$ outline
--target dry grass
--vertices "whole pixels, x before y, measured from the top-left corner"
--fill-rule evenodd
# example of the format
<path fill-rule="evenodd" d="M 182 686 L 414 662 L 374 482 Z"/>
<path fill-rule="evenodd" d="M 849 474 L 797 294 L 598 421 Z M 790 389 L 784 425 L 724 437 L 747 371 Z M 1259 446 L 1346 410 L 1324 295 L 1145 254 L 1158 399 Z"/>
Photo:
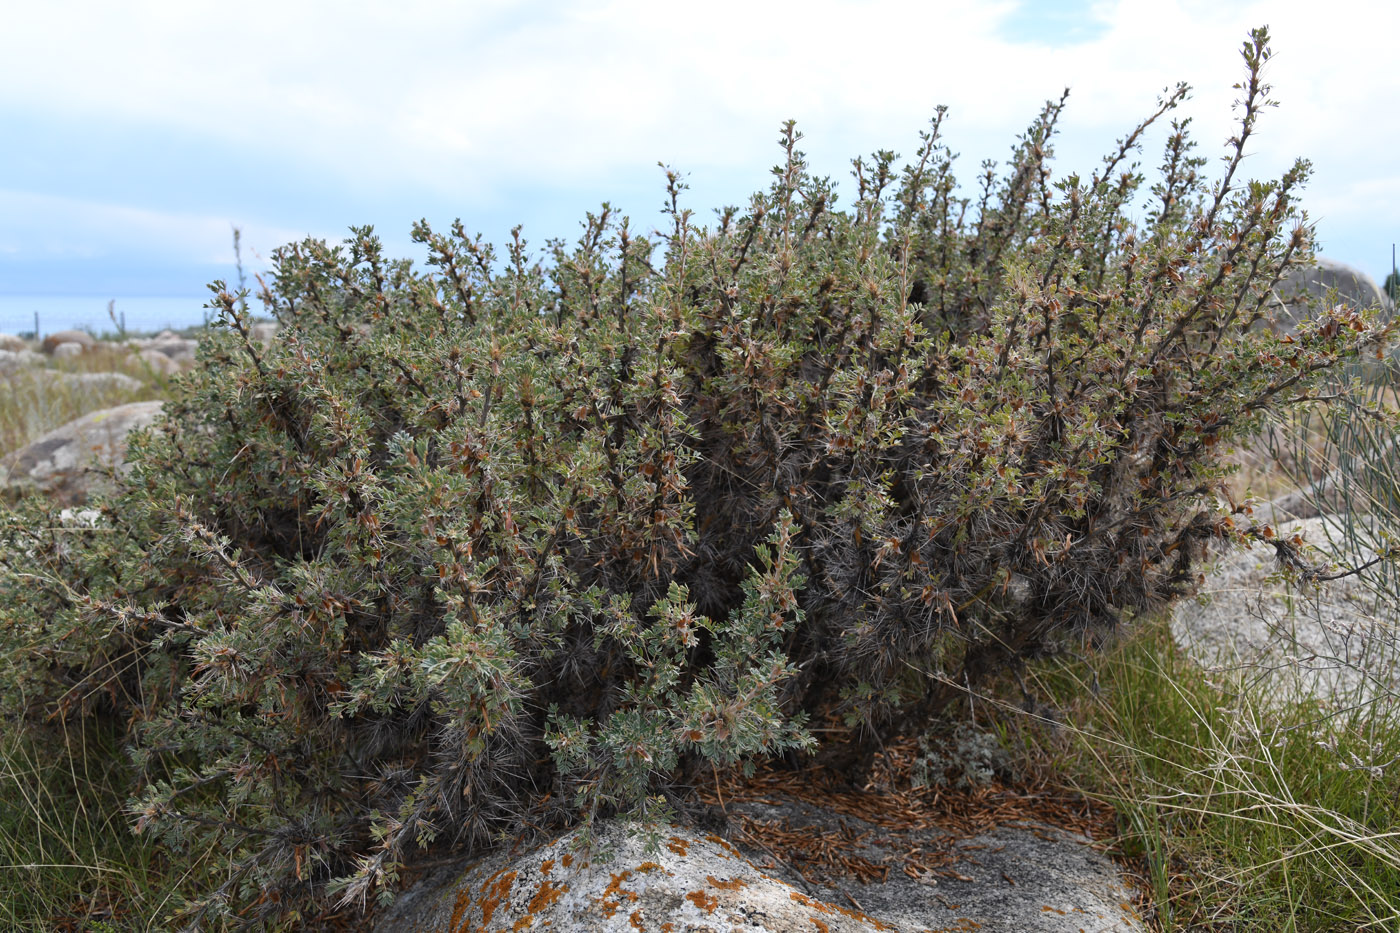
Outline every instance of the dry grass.
<path fill-rule="evenodd" d="M 41 366 L 21 366 L 0 375 L 0 456 L 23 447 L 49 431 L 90 412 L 131 402 L 162 398 L 166 391 L 166 379 L 135 355 L 100 344 L 96 350 L 75 358 L 62 360 L 46 359 Z M 84 382 L 69 377 L 115 372 L 136 381 L 134 386 L 119 379 L 104 383 L 91 379 Z"/>

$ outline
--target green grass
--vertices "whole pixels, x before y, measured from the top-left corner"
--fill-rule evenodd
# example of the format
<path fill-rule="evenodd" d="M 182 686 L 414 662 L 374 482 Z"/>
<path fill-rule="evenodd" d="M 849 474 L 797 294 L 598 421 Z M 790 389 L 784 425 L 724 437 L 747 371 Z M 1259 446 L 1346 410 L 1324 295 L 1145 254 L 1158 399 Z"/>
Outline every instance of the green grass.
<path fill-rule="evenodd" d="M 154 849 L 132 835 L 123 807 L 128 790 L 124 761 L 112 727 L 75 735 L 58 727 L 41 727 L 0 722 L 0 929 L 22 931 L 78 930 L 108 933 L 165 929 L 166 906 L 184 874 L 162 863 Z M 164 397 L 166 382 L 135 356 L 105 347 L 77 358 L 23 367 L 0 376 L 0 455 L 22 447 L 52 429 L 92 411 L 130 402 Z M 54 374 L 120 372 L 139 381 L 139 387 L 70 385 Z"/>
<path fill-rule="evenodd" d="M 106 933 L 166 930 L 174 893 L 190 869 L 166 864 L 156 849 L 131 833 L 123 807 L 127 789 L 127 779 L 114 728 L 89 725 L 86 735 L 53 729 L 7 728 L 0 742 L 0 929 L 19 931 L 85 930 Z"/>
<path fill-rule="evenodd" d="M 1142 860 L 1162 930 L 1315 931 L 1394 928 L 1400 921 L 1400 704 L 1392 693 L 1358 706 L 1339 696 L 1326 708 L 1315 700 L 1267 696 L 1244 684 L 1243 674 L 1207 673 L 1175 644 L 1165 619 L 1143 625 L 1132 637 L 1093 661 L 1048 665 L 1038 672 L 1039 686 L 1067 717 L 1067 724 L 1038 723 L 1023 731 L 1036 756 L 1050 761 L 1082 789 L 1111 803 L 1119 813 L 1125 853 Z"/>

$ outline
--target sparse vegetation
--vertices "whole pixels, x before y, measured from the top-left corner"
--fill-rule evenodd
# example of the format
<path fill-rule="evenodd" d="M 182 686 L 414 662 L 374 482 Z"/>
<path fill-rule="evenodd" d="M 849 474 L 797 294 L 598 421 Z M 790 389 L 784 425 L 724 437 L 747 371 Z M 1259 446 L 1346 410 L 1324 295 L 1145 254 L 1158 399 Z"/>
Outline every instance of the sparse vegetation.
<path fill-rule="evenodd" d="M 843 211 L 830 181 L 811 176 L 790 123 L 771 187 L 703 229 L 692 223 L 679 175 L 668 171 L 669 227 L 654 245 L 604 206 L 573 245 L 552 241 L 539 261 L 516 230 L 503 257 L 458 225 L 447 235 L 418 224 L 432 274 L 384 257 L 369 227 L 336 248 L 314 240 L 282 249 L 262 300 L 281 328 L 270 346 L 253 339 L 243 293 L 215 283 L 216 321 L 193 372 L 173 384 L 164 422 L 132 444 L 135 474 L 93 527 L 65 526 L 46 504 L 26 500 L 4 518 L 0 603 L 5 715 L 114 729 L 129 746 L 135 828 L 162 853 L 215 853 L 214 862 L 169 890 L 168 912 L 201 924 L 278 926 L 393 892 L 401 871 L 437 844 L 463 848 L 615 815 L 649 831 L 691 807 L 697 777 L 779 755 L 798 767 L 811 750 L 858 777 L 883 739 L 918 733 L 953 700 L 1064 649 L 1097 649 L 1194 587 L 1208 544 L 1269 537 L 1225 496 L 1226 450 L 1274 412 L 1307 404 L 1330 368 L 1380 346 L 1386 333 L 1366 316 L 1332 309 L 1285 338 L 1256 326 L 1281 275 L 1310 256 L 1310 232 L 1296 202 L 1306 162 L 1272 183 L 1235 177 L 1267 97 L 1265 31 L 1246 42 L 1241 123 L 1218 180 L 1204 175 L 1183 121 L 1173 123 L 1145 218 L 1129 216 L 1144 179 L 1131 161 L 1147 129 L 1186 97 L 1178 86 L 1091 176 L 1051 180 L 1052 137 L 1064 100 L 1052 101 L 1017 144 L 1005 173 L 986 170 L 973 197 L 960 198 L 939 112 L 907 167 L 886 151 L 855 162 L 855 200 Z M 1107 719 L 1155 765 L 1159 753 L 1125 707 Z M 991 752 L 974 742 L 962 751 L 968 781 L 989 766 Z M 1205 728 L 1194 741 L 1207 757 L 1236 741 Z M 807 722 L 834 714 L 847 726 L 817 741 Z M 1285 563 L 1307 570 L 1295 546 L 1278 542 Z"/>
<path fill-rule="evenodd" d="M 1065 713 L 1067 722 L 1028 727 L 1036 754 L 1049 758 L 1087 792 L 1109 802 L 1118 811 L 1125 853 L 1142 859 L 1161 930 L 1318 931 L 1391 928 L 1400 918 L 1400 843 L 1393 830 L 1400 817 L 1400 705 L 1393 690 L 1371 698 L 1280 696 L 1260 687 L 1252 669 L 1206 672 L 1175 643 L 1164 618 L 1145 625 L 1101 659 L 1040 666 L 1034 683 Z M 1376 623 L 1393 628 L 1399 607 L 1391 604 Z"/>
<path fill-rule="evenodd" d="M 162 398 L 166 390 L 167 377 L 156 373 L 137 356 L 118 350 L 100 346 L 93 352 L 69 359 L 47 361 L 41 366 L 22 365 L 0 374 L 0 456 L 23 447 L 49 431 L 90 412 L 131 402 Z M 135 381 L 103 378 L 99 374 L 116 373 Z M 85 380 L 65 378 L 67 374 L 94 377 Z"/>

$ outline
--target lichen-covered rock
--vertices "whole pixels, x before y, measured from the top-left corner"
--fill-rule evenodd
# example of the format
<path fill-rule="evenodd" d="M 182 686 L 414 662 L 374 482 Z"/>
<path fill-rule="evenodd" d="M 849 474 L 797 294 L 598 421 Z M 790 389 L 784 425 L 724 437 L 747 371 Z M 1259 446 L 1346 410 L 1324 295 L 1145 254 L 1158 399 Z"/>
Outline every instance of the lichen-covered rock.
<path fill-rule="evenodd" d="M 0 485 L 9 496 L 31 489 L 37 490 L 66 505 L 80 505 L 101 485 L 101 474 L 93 468 L 108 467 L 124 468 L 129 432 L 153 422 L 161 410 L 162 402 L 148 400 L 94 412 L 51 431 L 32 443 L 0 460 Z"/>
<path fill-rule="evenodd" d="M 500 853 L 467 865 L 445 868 L 404 893 L 375 925 L 375 933 L 499 933 L 526 929 L 578 933 L 847 933 L 976 930 L 980 933 L 1141 933 L 1145 928 L 1131 907 L 1132 895 L 1111 862 L 1088 846 L 1088 840 L 1047 827 L 1005 827 L 955 844 L 964 861 L 951 877 L 908 877 L 894 872 L 886 883 L 851 884 L 851 890 L 824 889 L 764 872 L 726 840 L 673 828 L 655 853 L 614 824 L 597 836 L 598 849 L 611 857 L 587 857 L 574 850 L 576 832 L 527 853 Z M 856 835 L 848 824 L 832 831 Z"/>
<path fill-rule="evenodd" d="M 1083 834 L 1036 822 L 1017 821 L 961 837 L 939 828 L 872 823 L 844 809 L 840 812 L 780 794 L 768 794 L 762 799 L 730 804 L 729 815 L 751 825 L 766 825 L 799 835 L 813 829 L 847 858 L 886 867 L 885 880 L 868 883 L 798 876 L 798 862 L 776 864 L 768 852 L 750 852 L 757 864 L 810 895 L 838 904 L 851 904 L 897 929 L 923 931 L 977 931 L 981 933 L 1142 933 L 1146 928 L 1133 905 L 1136 895 L 1116 865 Z"/>
<path fill-rule="evenodd" d="M 809 896 L 758 870 L 738 850 L 717 836 L 704 837 L 674 829 L 653 853 L 619 826 L 610 824 L 595 836 L 595 854 L 576 852 L 577 830 L 529 853 L 500 853 L 435 876 L 401 896 L 375 927 L 377 933 L 492 933 L 529 929 L 607 933 L 776 933 L 797 930 L 833 933 L 901 933 L 905 928 Z"/>

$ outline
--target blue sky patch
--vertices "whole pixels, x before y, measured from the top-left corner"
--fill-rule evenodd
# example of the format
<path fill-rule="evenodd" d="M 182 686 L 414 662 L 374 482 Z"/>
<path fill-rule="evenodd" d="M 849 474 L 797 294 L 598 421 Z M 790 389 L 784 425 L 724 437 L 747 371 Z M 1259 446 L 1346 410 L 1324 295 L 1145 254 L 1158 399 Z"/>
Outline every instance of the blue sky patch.
<path fill-rule="evenodd" d="M 1053 47 L 1063 47 L 1091 42 L 1106 33 L 1109 22 L 1095 11 L 1103 7 L 1101 0 L 1024 0 L 1003 19 L 998 33 L 1001 38 L 1018 43 L 1032 43 Z"/>

